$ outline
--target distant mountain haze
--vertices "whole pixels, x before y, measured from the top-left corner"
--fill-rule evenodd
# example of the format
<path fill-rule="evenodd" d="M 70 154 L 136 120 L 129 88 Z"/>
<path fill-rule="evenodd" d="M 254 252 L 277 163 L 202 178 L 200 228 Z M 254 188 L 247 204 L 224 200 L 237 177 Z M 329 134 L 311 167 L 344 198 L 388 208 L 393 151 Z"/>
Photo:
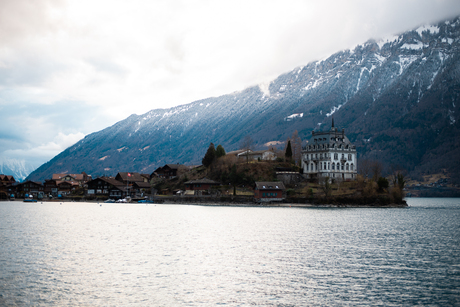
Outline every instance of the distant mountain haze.
<path fill-rule="evenodd" d="M 313 130 L 330 129 L 332 114 L 337 128 L 344 128 L 347 136 L 357 147 L 358 159 L 380 160 L 388 170 L 393 165 L 401 165 L 414 177 L 444 171 L 460 181 L 460 133 L 459 129 L 460 81 L 459 42 L 460 19 L 456 18 L 431 26 L 423 26 L 396 36 L 378 41 L 371 40 L 350 50 L 341 51 L 323 60 L 310 63 L 280 76 L 268 84 L 250 87 L 242 91 L 218 97 L 208 98 L 168 109 L 156 109 L 141 115 L 133 115 L 101 131 L 90 134 L 37 169 L 27 177 L 32 180 L 43 180 L 55 173 L 78 173 L 84 171 L 94 176 L 113 175 L 120 171 L 132 171 L 148 173 L 167 163 L 200 164 L 210 142 L 223 145 L 227 152 L 239 148 L 240 141 L 247 135 L 251 136 L 257 149 L 270 141 L 284 142 L 297 129 L 304 145 Z"/>

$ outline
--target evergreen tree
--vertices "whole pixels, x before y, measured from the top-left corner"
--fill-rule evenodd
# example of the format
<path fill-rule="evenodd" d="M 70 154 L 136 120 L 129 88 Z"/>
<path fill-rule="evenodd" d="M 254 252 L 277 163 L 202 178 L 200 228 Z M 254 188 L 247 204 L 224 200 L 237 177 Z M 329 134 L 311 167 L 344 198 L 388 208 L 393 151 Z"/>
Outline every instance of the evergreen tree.
<path fill-rule="evenodd" d="M 216 149 L 216 158 L 219 158 L 226 155 L 226 153 L 222 145 L 218 145 Z"/>
<path fill-rule="evenodd" d="M 202 164 L 206 167 L 208 167 L 213 163 L 216 158 L 216 151 L 213 143 L 210 143 L 210 145 L 205 155 L 202 160 Z"/>
<path fill-rule="evenodd" d="M 288 143 L 285 153 L 285 158 L 290 161 L 292 158 L 292 152 L 291 143 L 289 139 Z"/>

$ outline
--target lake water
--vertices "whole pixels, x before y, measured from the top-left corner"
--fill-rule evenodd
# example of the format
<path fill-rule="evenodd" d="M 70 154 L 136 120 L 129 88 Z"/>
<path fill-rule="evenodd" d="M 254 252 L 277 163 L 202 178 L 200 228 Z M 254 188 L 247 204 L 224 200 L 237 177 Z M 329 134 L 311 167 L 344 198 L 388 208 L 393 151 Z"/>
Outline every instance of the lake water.
<path fill-rule="evenodd" d="M 447 306 L 460 305 L 460 199 L 431 199 L 409 198 L 409 208 L 362 209 L 352 208 L 270 208 L 140 204 L 44 203 L 0 202 L 0 306 L 202 306 L 225 305 L 231 306 L 380 305 L 426 305 Z"/>

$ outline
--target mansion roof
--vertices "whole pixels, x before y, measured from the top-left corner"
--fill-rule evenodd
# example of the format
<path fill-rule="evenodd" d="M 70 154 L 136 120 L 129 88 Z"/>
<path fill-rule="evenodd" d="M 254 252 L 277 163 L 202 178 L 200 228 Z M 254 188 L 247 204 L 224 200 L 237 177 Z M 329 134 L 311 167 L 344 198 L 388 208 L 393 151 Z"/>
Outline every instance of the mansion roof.
<path fill-rule="evenodd" d="M 324 131 L 318 132 L 312 131 L 312 135 L 310 140 L 307 143 L 305 150 L 317 150 L 333 148 L 346 149 L 350 150 L 354 150 L 357 148 L 350 141 L 345 134 L 345 130 L 340 131 L 339 132 L 337 128 L 333 127 L 328 131 Z"/>

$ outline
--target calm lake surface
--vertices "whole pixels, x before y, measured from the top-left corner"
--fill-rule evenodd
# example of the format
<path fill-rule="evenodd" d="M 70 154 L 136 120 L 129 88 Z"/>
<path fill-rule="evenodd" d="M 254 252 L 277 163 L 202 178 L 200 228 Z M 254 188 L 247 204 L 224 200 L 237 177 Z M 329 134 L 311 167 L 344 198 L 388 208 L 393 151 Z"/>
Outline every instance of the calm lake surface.
<path fill-rule="evenodd" d="M 460 306 L 460 199 L 408 198 L 409 208 L 372 209 L 368 208 L 279 208 L 223 207 L 180 205 L 68 203 L 51 202 L 45 203 L 0 202 L 0 306 L 196 306 L 225 305 L 233 306 L 378 305 L 384 306 L 417 305 Z"/>

